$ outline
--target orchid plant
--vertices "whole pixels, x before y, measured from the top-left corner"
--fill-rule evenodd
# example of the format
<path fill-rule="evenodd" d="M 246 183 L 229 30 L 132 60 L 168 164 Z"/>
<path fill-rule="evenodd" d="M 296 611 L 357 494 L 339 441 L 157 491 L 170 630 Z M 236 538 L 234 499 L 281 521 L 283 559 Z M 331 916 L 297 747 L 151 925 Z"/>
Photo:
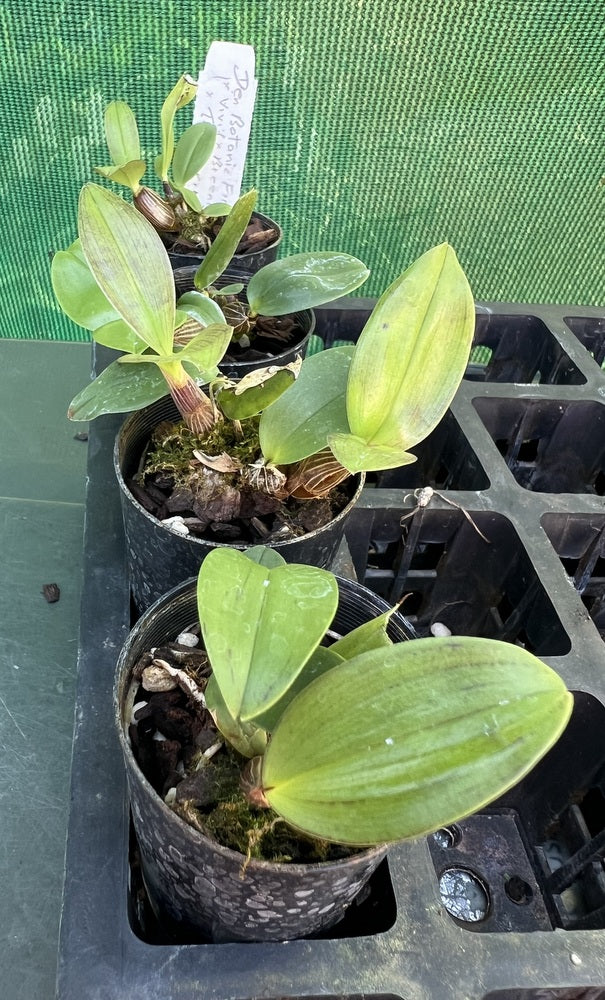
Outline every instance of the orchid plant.
<path fill-rule="evenodd" d="M 181 234 L 204 251 L 211 245 L 209 227 L 215 219 L 229 214 L 231 206 L 221 203 L 202 205 L 190 182 L 208 161 L 213 152 L 216 140 L 216 126 L 206 122 L 190 125 L 175 142 L 174 124 L 176 113 L 194 99 L 197 89 L 197 82 L 184 73 L 165 99 L 160 113 L 161 135 L 161 152 L 154 158 L 154 171 L 162 186 L 163 195 L 141 183 L 148 166 L 142 156 L 138 126 L 134 112 L 125 101 L 112 101 L 106 109 L 104 119 L 105 136 L 111 160 L 110 165 L 95 167 L 96 172 L 110 180 L 131 190 L 135 206 L 159 232 L 176 237 Z"/>
<path fill-rule="evenodd" d="M 177 300 L 172 270 L 166 250 L 154 229 L 134 208 L 109 191 L 89 183 L 82 190 L 79 201 L 78 224 L 79 238 L 67 250 L 56 253 L 51 270 L 52 285 L 61 308 L 72 320 L 89 330 L 96 343 L 125 352 L 72 400 L 68 413 L 71 419 L 88 420 L 104 413 L 134 411 L 162 397 L 168 388 L 187 426 L 196 433 L 208 432 L 222 416 L 215 403 L 199 385 L 213 382 L 233 335 L 233 327 L 227 323 L 220 306 L 209 293 L 187 292 Z M 349 293 L 370 273 L 362 262 L 344 253 L 303 254 L 305 265 L 295 273 L 283 260 L 268 266 L 250 280 L 247 297 L 254 314 L 276 315 L 284 304 L 283 283 L 290 281 L 289 301 L 301 310 Z M 234 219 L 227 219 L 217 250 L 231 258 L 241 216 L 251 214 L 256 191 L 241 197 Z M 287 372 L 286 383 L 293 379 L 295 370 Z M 265 272 L 280 276 L 268 281 Z M 286 388 L 280 379 L 272 387 Z"/>
<path fill-rule="evenodd" d="M 558 739 L 571 715 L 572 697 L 559 676 L 532 654 L 512 644 L 476 637 L 428 638 L 393 644 L 386 631 L 391 609 L 327 646 L 322 644 L 338 605 L 338 582 L 330 572 L 306 565 L 286 564 L 275 550 L 258 546 L 244 553 L 230 548 L 215 548 L 201 565 L 197 586 L 199 621 L 212 672 L 204 700 L 225 740 L 249 760 L 241 777 L 248 799 L 256 806 L 269 807 L 300 832 L 348 845 L 366 845 L 412 838 L 454 822 L 486 805 L 520 780 Z"/>
<path fill-rule="evenodd" d="M 351 474 L 400 466 L 416 460 L 410 449 L 429 435 L 446 411 L 464 374 L 474 331 L 474 302 L 468 282 L 452 248 L 445 243 L 431 249 L 406 269 L 380 297 L 356 345 L 331 349 L 284 368 L 273 366 L 253 372 L 236 384 L 214 373 L 233 333 L 208 288 L 229 258 L 228 237 L 198 273 L 198 288 L 175 301 L 174 285 L 166 252 L 155 232 L 132 207 L 102 188 L 88 184 L 81 193 L 79 212 L 79 242 L 53 259 L 53 284 L 60 305 L 71 318 L 90 329 L 94 340 L 126 352 L 73 400 L 68 415 L 86 421 L 102 413 L 137 409 L 162 396 L 162 377 L 167 384 L 187 425 L 196 433 L 207 434 L 223 422 L 233 423 L 237 437 L 246 432 L 257 436 L 257 454 L 252 464 L 194 445 L 210 467 L 283 498 L 289 495 L 301 500 L 324 496 Z M 287 306 L 292 310 L 314 307 L 357 288 L 368 274 L 364 264 L 345 254 L 297 255 L 268 265 L 251 278 L 245 291 L 250 312 L 276 315 Z M 207 393 L 199 384 L 209 382 Z"/>

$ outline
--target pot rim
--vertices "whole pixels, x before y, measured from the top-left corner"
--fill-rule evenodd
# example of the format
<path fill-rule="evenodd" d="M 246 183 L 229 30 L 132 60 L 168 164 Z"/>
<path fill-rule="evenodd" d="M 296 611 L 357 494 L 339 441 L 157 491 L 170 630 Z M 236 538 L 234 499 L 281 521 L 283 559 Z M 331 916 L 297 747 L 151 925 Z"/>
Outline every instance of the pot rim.
<path fill-rule="evenodd" d="M 126 671 L 125 661 L 130 654 L 130 648 L 149 619 L 153 617 L 161 607 L 180 597 L 185 597 L 187 591 L 195 592 L 197 577 L 190 577 L 156 600 L 141 616 L 130 632 L 120 651 L 114 675 L 113 694 L 114 720 L 126 766 L 134 771 L 138 780 L 153 798 L 169 822 L 176 822 L 186 834 L 191 836 L 196 844 L 208 843 L 224 858 L 243 865 L 246 860 L 245 855 L 212 839 L 185 822 L 177 813 L 168 806 L 147 780 L 136 760 L 127 731 L 127 724 L 124 717 L 127 709 L 134 703 L 135 683 L 132 679 L 132 666 L 122 684 L 122 678 Z M 386 843 L 375 845 L 359 845 L 359 850 L 351 856 L 334 861 L 288 863 L 251 859 L 246 863 L 246 869 L 267 873 L 274 871 L 283 872 L 288 871 L 294 875 L 316 871 L 326 871 L 364 863 L 373 857 L 385 858 L 391 844 Z M 388 602 L 358 582 L 335 575 L 341 593 L 341 584 L 372 597 L 374 601 L 384 604 L 384 611 L 390 607 Z"/>
<path fill-rule="evenodd" d="M 181 540 L 204 548 L 216 548 L 227 547 L 243 551 L 258 543 L 242 543 L 214 542 L 191 535 L 182 535 L 174 531 L 171 527 L 144 508 L 128 488 L 121 469 L 121 444 L 123 435 L 130 422 L 136 419 L 141 410 L 138 410 L 128 416 L 120 428 L 114 441 L 113 458 L 114 471 L 122 494 L 133 505 L 135 509 L 151 523 L 176 536 Z M 358 501 L 365 484 L 365 472 L 350 475 L 352 480 L 358 479 L 358 484 L 348 502 L 340 512 L 326 524 L 296 537 L 271 543 L 270 547 L 280 551 L 304 539 L 313 538 L 330 529 L 336 524 L 347 516 Z"/>
<path fill-rule="evenodd" d="M 235 253 L 233 258 L 238 259 L 255 256 L 258 254 L 262 254 L 279 246 L 283 238 L 283 229 L 281 225 L 269 216 L 261 212 L 253 211 L 251 218 L 256 218 L 267 225 L 267 229 L 277 229 L 277 234 L 275 240 L 266 246 L 255 250 L 249 250 L 239 254 Z M 177 256 L 191 256 L 193 260 L 196 257 L 205 257 L 205 254 L 198 250 L 193 250 L 189 252 L 182 250 L 173 250 L 171 247 L 168 252 Z"/>

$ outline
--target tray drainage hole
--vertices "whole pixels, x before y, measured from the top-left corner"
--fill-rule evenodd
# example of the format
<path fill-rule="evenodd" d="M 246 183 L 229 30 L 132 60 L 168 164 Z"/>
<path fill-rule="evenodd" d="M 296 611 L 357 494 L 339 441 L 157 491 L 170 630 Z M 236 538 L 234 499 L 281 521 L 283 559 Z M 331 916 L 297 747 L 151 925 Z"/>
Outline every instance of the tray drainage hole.
<path fill-rule="evenodd" d="M 457 846 L 460 842 L 462 834 L 458 826 L 448 826 L 440 829 L 434 832 L 432 836 L 436 845 L 442 849 L 448 849 Z"/>
<path fill-rule="evenodd" d="M 479 922 L 486 917 L 489 907 L 489 898 L 487 890 L 477 876 L 465 869 L 459 868 L 450 868 L 443 872 L 439 880 L 439 888 L 441 899 L 448 913 L 458 920 L 465 922 Z"/>
<path fill-rule="evenodd" d="M 505 883 L 505 891 L 508 898 L 514 903 L 520 905 L 526 905 L 530 903 L 534 895 L 532 887 L 523 879 L 518 876 L 511 876 Z"/>

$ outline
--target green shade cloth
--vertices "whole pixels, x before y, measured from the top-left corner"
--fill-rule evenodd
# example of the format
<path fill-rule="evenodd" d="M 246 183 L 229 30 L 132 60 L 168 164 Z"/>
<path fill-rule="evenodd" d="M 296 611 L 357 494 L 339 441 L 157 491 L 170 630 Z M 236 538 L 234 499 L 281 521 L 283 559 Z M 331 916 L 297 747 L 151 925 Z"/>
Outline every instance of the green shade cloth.
<path fill-rule="evenodd" d="M 59 313 L 49 283 L 49 255 L 74 239 L 77 190 L 107 158 L 102 131 L 103 110 L 110 99 L 126 99 L 136 110 L 148 159 L 157 151 L 159 106 L 182 71 L 198 72 L 213 39 L 252 43 L 256 51 L 259 88 L 244 185 L 259 187 L 259 209 L 283 224 L 283 253 L 314 249 L 340 249 L 361 257 L 373 269 L 370 280 L 357 294 L 376 295 L 417 255 L 445 238 L 455 246 L 478 299 L 597 304 L 604 301 L 605 189 L 598 181 L 605 171 L 602 6 L 590 0 L 345 0 L 103 0 L 10 0 L 0 4 L 0 116 L 3 140 L 0 336 L 65 340 L 87 337 Z M 178 120 L 189 124 L 189 109 Z"/>

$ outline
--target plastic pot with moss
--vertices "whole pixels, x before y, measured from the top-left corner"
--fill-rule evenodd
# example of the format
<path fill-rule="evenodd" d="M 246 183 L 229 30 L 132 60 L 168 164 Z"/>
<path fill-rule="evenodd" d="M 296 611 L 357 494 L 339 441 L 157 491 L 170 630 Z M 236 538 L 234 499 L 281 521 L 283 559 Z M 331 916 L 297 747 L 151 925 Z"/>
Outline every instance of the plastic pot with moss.
<path fill-rule="evenodd" d="M 400 619 L 374 595 L 319 568 L 285 563 L 274 551 L 262 547 L 242 553 L 222 548 L 208 555 L 196 583 L 184 584 L 149 610 L 137 625 L 121 653 L 116 682 L 116 714 L 128 772 L 132 809 L 147 885 L 158 913 L 183 931 L 221 939 L 276 940 L 304 936 L 338 920 L 392 842 L 420 836 L 471 814 L 517 783 L 557 740 L 568 720 L 573 700 L 558 675 L 528 652 L 509 643 L 466 637 L 392 642 L 406 637 Z M 168 646 L 197 616 L 201 627 L 202 649 Z M 164 764 L 164 779 L 156 773 L 158 756 Z"/>

